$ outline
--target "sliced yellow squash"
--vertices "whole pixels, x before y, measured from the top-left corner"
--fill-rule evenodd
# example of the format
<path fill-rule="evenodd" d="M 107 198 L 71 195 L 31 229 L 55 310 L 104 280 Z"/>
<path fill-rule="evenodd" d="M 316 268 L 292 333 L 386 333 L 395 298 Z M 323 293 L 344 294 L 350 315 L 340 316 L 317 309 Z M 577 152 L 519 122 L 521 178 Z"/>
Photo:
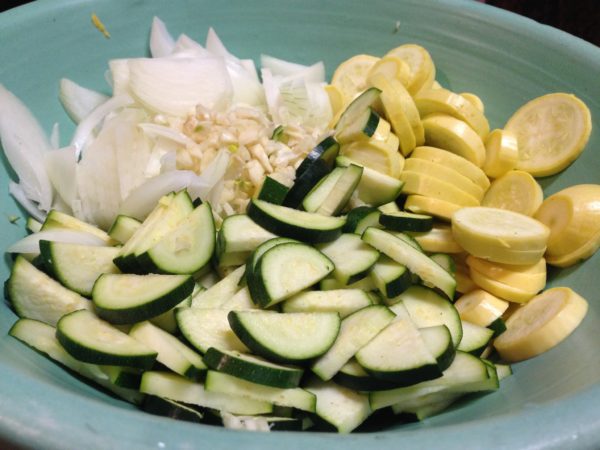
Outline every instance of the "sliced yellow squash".
<path fill-rule="evenodd" d="M 454 239 L 451 228 L 447 225 L 443 224 L 435 224 L 431 230 L 426 232 L 415 232 L 410 234 L 419 244 L 424 251 L 431 253 L 450 253 L 448 254 L 460 253 L 464 251 Z"/>
<path fill-rule="evenodd" d="M 515 168 L 518 162 L 518 145 L 516 137 L 513 133 L 507 130 L 494 129 L 487 137 L 485 141 L 486 157 L 483 167 L 484 172 L 491 178 L 497 178 L 503 175 L 507 172 Z"/>
<path fill-rule="evenodd" d="M 460 94 L 462 96 L 468 101 L 482 113 L 485 113 L 485 109 L 484 104 L 480 97 L 475 94 L 467 92 L 464 92 Z"/>
<path fill-rule="evenodd" d="M 399 177 L 404 165 L 404 157 L 397 151 L 391 151 L 370 143 L 369 141 L 357 141 L 350 144 L 343 145 L 340 150 L 340 154 L 347 157 L 363 166 L 368 167 L 384 174 L 397 178 Z"/>
<path fill-rule="evenodd" d="M 504 360 L 511 362 L 521 361 L 538 355 L 556 346 L 574 331 L 582 321 L 587 313 L 588 307 L 587 301 L 571 289 L 566 287 L 556 287 L 548 290 L 537 296 L 528 303 L 514 312 L 506 322 L 507 330 L 495 340 L 494 346 Z"/>
<path fill-rule="evenodd" d="M 592 127 L 590 112 L 585 103 L 575 96 L 567 93 L 552 93 L 531 100 L 516 111 L 508 121 L 504 128 L 514 133 L 517 137 L 519 149 L 519 161 L 516 167 L 538 177 L 553 175 L 564 169 L 578 157 L 588 142 Z"/>
<path fill-rule="evenodd" d="M 416 194 L 435 198 L 463 206 L 475 206 L 479 205 L 479 200 L 465 191 L 449 183 L 438 178 L 421 173 L 404 170 L 399 177 L 405 184 L 402 191 L 408 194 Z"/>
<path fill-rule="evenodd" d="M 480 272 L 470 267 L 470 276 L 474 283 L 486 291 L 502 299 L 512 302 L 521 303 L 525 303 L 534 297 L 537 293 L 537 291 L 528 291 L 503 283 L 497 281 L 484 275 Z"/>
<path fill-rule="evenodd" d="M 450 221 L 454 213 L 463 206 L 436 198 L 419 195 L 408 195 L 405 202 L 404 208 L 411 212 L 421 214 L 427 214 L 443 220 Z"/>
<path fill-rule="evenodd" d="M 498 282 L 506 284 L 524 291 L 536 293 L 542 290 L 546 284 L 546 262 L 544 258 L 540 259 L 537 263 L 530 265 L 512 265 L 496 263 L 481 259 L 470 255 L 466 261 L 467 265 L 487 277 Z"/>
<path fill-rule="evenodd" d="M 423 89 L 429 88 L 434 82 L 436 73 L 433 61 L 428 51 L 422 46 L 414 44 L 405 44 L 393 49 L 388 52 L 385 56 L 395 56 L 406 62 L 410 69 L 410 81 L 408 85 L 408 91 L 413 95 Z"/>
<path fill-rule="evenodd" d="M 411 79 L 411 73 L 410 68 L 406 62 L 396 56 L 387 55 L 383 57 L 372 66 L 367 76 L 367 78 L 379 73 L 390 79 L 396 79 L 402 83 L 406 88 L 409 84 Z"/>
<path fill-rule="evenodd" d="M 492 182 L 482 201 L 482 206 L 504 209 L 520 213 L 529 216 L 533 216 L 543 202 L 543 192 L 541 187 L 533 177 L 533 176 L 526 172 L 518 170 L 512 170 Z"/>
<path fill-rule="evenodd" d="M 359 94 L 367 88 L 367 76 L 371 68 L 380 58 L 370 55 L 360 54 L 350 58 L 339 65 L 334 72 L 331 82 L 333 86 L 337 87 L 344 97 L 344 103 L 346 106 Z"/>
<path fill-rule="evenodd" d="M 509 306 L 509 303 L 481 289 L 477 289 L 465 294 L 463 294 L 454 304 L 459 314 L 461 319 L 480 326 L 486 327 L 502 316 Z"/>

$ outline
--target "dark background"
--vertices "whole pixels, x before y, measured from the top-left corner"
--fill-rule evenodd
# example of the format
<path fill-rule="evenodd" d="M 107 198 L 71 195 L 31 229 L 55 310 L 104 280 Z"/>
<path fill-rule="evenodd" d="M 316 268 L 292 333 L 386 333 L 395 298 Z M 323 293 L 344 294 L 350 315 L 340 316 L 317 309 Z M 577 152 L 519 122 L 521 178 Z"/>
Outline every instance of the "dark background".
<path fill-rule="evenodd" d="M 548 25 L 561 29 L 599 46 L 600 46 L 600 0 L 480 0 L 489 4 L 506 9 Z M 0 12 L 27 2 L 22 0 L 0 0 Z"/>

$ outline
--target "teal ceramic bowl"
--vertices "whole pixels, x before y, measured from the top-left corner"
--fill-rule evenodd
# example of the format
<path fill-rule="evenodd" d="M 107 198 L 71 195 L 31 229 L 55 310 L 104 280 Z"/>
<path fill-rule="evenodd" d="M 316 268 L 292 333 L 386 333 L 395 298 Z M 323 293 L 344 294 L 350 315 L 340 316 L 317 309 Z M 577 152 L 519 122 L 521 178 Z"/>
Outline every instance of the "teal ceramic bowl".
<path fill-rule="evenodd" d="M 87 86 L 107 91 L 104 75 L 107 59 L 145 55 L 152 15 L 160 15 L 174 35 L 184 32 L 202 41 L 209 26 L 213 26 L 235 55 L 258 59 L 261 52 L 303 63 L 325 60 L 329 75 L 340 62 L 357 53 L 383 54 L 389 49 L 406 42 L 416 42 L 430 50 L 438 70 L 438 81 L 458 92 L 471 91 L 483 98 L 492 127 L 501 127 L 521 103 L 547 92 L 572 92 L 584 100 L 592 111 L 594 130 L 584 155 L 560 175 L 542 180 L 546 195 L 575 183 L 600 183 L 600 49 L 567 34 L 511 14 L 471 1 L 372 0 L 320 1 L 229 0 L 219 2 L 204 0 L 151 1 L 133 0 L 41 0 L 0 15 L 0 82 L 24 100 L 49 132 L 55 120 L 60 123 L 64 143 L 74 128 L 58 102 L 58 80 L 65 75 Z M 436 448 L 455 449 L 575 449 L 600 448 L 600 253 L 585 263 L 550 274 L 550 285 L 569 285 L 589 300 L 590 310 L 582 325 L 562 344 L 541 356 L 514 366 L 515 376 L 508 378 L 499 391 L 459 405 L 424 422 L 394 427 L 386 431 L 345 436 L 317 433 L 252 433 L 178 422 L 145 414 L 122 402 L 97 391 L 5 334 L 16 318 L 6 305 L 0 305 L 0 439 L 26 447 L 53 449 L 166 448 L 259 449 L 400 449 Z M 11 225 L 7 216 L 24 214 L 6 192 L 10 173 L 5 160 L 0 175 L 0 249 L 24 235 L 23 220 Z M 113 37 L 106 40 L 89 22 L 93 11 L 101 18 Z M 0 268 L 0 278 L 6 279 L 10 270 L 7 256 Z"/>

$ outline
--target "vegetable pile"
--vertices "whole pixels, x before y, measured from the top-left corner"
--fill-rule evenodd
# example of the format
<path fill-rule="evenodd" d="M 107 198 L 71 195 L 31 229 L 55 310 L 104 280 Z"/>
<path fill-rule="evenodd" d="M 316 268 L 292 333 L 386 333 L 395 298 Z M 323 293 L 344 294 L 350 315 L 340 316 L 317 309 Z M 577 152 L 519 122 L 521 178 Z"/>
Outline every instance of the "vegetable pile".
<path fill-rule="evenodd" d="M 505 128 L 490 131 L 482 101 L 473 94 L 452 92 L 436 84 L 434 62 L 423 46 L 404 44 L 381 58 L 358 54 L 338 66 L 329 85 L 325 85 L 322 64 L 306 67 L 263 56 L 262 85 L 249 63 L 228 53 L 211 29 L 205 49 L 185 35 L 174 41 L 156 18 L 149 43 L 154 57 L 112 61 L 113 95 L 110 99 L 63 79 L 63 102 L 73 120 L 80 122 L 70 147 L 54 151 L 30 113 L 12 94 L 1 88 L 0 139 L 19 180 L 10 191 L 33 214 L 26 224 L 32 233 L 8 249 L 16 258 L 5 290 L 18 319 L 9 334 L 111 392 L 153 414 L 246 430 L 332 430 L 345 433 L 438 414 L 466 395 L 494 392 L 512 371 L 510 364 L 548 352 L 574 331 L 585 317 L 588 302 L 567 286 L 546 289 L 546 263 L 564 268 L 592 255 L 600 245 L 599 185 L 572 186 L 545 199 L 535 176 L 551 175 L 564 169 L 582 152 L 591 131 L 590 111 L 578 98 L 564 93 L 549 94 L 527 103 L 510 118 Z M 250 178 L 233 182 L 228 173 L 246 171 Z M 216 144 L 210 140 L 230 129 L 237 131 Z M 247 120 L 262 124 L 248 135 Z M 119 190 L 104 192 L 104 181 Z"/>

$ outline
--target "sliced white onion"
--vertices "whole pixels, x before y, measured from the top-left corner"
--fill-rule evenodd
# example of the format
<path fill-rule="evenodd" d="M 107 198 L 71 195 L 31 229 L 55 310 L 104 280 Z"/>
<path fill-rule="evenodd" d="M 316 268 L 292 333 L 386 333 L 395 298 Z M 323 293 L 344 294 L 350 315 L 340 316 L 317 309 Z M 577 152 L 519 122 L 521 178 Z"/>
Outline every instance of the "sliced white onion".
<path fill-rule="evenodd" d="M 82 121 L 78 125 L 71 141 L 71 145 L 76 147 L 78 159 L 82 150 L 93 131 L 105 118 L 109 113 L 134 103 L 133 99 L 128 94 L 124 94 L 111 98 L 96 108 Z"/>
<path fill-rule="evenodd" d="M 212 54 L 207 50 L 200 44 L 185 34 L 181 34 L 176 41 L 173 49 L 171 54 L 174 56 L 186 57 L 200 57 L 209 56 Z"/>
<path fill-rule="evenodd" d="M 167 172 L 150 179 L 131 192 L 127 198 L 122 202 L 119 209 L 119 213 L 133 217 L 139 220 L 143 220 L 152 210 L 157 204 L 160 198 L 168 193 L 178 191 L 188 186 L 198 177 L 194 172 L 190 171 L 177 170 L 175 171 Z"/>
<path fill-rule="evenodd" d="M 109 61 L 109 72 L 110 76 L 108 77 L 109 84 L 113 90 L 113 96 L 118 96 L 124 94 L 129 94 L 129 81 L 130 77 L 129 70 L 128 59 L 114 59 Z"/>
<path fill-rule="evenodd" d="M 261 54 L 260 59 L 261 63 L 261 67 L 269 69 L 274 76 L 280 76 L 284 77 L 293 76 L 298 76 L 304 79 L 308 82 L 325 82 L 325 68 L 323 62 L 320 61 L 310 66 L 303 65 L 287 61 L 264 54 Z"/>
<path fill-rule="evenodd" d="M 152 57 L 162 57 L 171 54 L 175 45 L 174 39 L 168 31 L 166 26 L 162 20 L 155 16 L 153 19 L 151 29 L 149 46 Z"/>
<path fill-rule="evenodd" d="M 26 195 L 22 187 L 18 184 L 12 181 L 9 181 L 9 192 L 15 199 L 32 217 L 41 222 L 45 220 L 46 215 L 44 212 L 40 211 L 36 204 L 29 199 Z"/>
<path fill-rule="evenodd" d="M 229 106 L 232 95 L 231 81 L 222 58 L 212 57 L 182 58 L 171 57 L 154 59 L 142 58 L 129 60 L 130 78 L 130 87 L 132 92 L 141 103 L 152 111 L 182 117 L 194 112 L 196 106 L 200 104 L 209 109 L 224 106 Z"/>
<path fill-rule="evenodd" d="M 260 82 L 258 75 L 258 74 L 254 60 L 250 59 L 240 59 L 241 64 L 246 70 L 252 78 L 253 79 L 259 82 Z"/>
<path fill-rule="evenodd" d="M 50 181 L 45 171 L 43 160 L 44 154 L 51 149 L 50 142 L 36 119 L 26 106 L 0 83 L 0 140 L 9 163 L 19 178 L 19 183 L 27 198 L 37 203 L 42 210 L 48 211 L 51 206 L 53 193 Z"/>
<path fill-rule="evenodd" d="M 195 142 L 190 138 L 188 136 L 169 127 L 151 123 L 141 123 L 137 125 L 144 131 L 147 136 L 154 138 L 158 137 L 162 137 L 173 141 L 183 146 L 194 146 Z"/>
<path fill-rule="evenodd" d="M 220 149 L 215 157 L 199 176 L 196 177 L 188 187 L 188 192 L 193 199 L 197 198 L 201 198 L 203 201 L 206 200 L 210 192 L 217 184 L 223 180 L 228 167 L 231 155 L 226 149 Z"/>
<path fill-rule="evenodd" d="M 55 122 L 53 125 L 50 137 L 50 144 L 52 149 L 58 149 L 60 146 L 60 126 L 58 122 Z"/>
<path fill-rule="evenodd" d="M 46 170 L 53 186 L 60 197 L 70 206 L 75 198 L 76 190 L 76 180 L 77 154 L 75 146 L 70 146 L 51 151 L 46 154 L 45 161 Z"/>
<path fill-rule="evenodd" d="M 11 245 L 7 250 L 8 253 L 23 253 L 36 255 L 40 253 L 39 246 L 39 242 L 42 240 L 57 242 L 96 246 L 105 246 L 106 242 L 102 239 L 92 234 L 80 231 L 64 230 L 53 230 L 49 231 L 42 231 L 31 234 Z"/>
<path fill-rule="evenodd" d="M 60 82 L 59 98 L 65 110 L 71 119 L 77 124 L 81 121 L 100 105 L 108 100 L 108 96 L 93 90 L 84 87 L 64 77 Z"/>

